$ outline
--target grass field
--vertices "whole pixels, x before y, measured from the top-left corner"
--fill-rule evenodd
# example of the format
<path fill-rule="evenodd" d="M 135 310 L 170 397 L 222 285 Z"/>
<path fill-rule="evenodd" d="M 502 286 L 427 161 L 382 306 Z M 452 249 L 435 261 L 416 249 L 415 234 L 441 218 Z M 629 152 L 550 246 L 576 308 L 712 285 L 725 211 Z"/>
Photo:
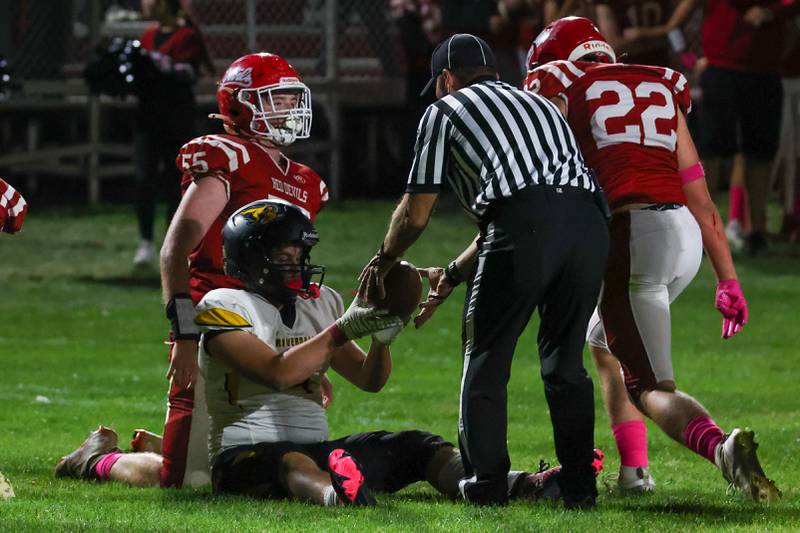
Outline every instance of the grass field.
<path fill-rule="evenodd" d="M 749 301 L 751 321 L 740 336 L 724 343 L 719 337 L 720 317 L 713 307 L 713 275 L 706 261 L 697 280 L 674 305 L 673 348 L 679 386 L 699 398 L 724 428 L 748 425 L 755 429 L 765 470 L 783 490 L 784 501 L 760 507 L 726 491 L 726 485 L 715 468 L 666 438 L 650 425 L 651 462 L 658 493 L 643 498 L 614 496 L 603 489 L 596 511 L 567 513 L 560 506 L 515 504 L 503 509 L 481 509 L 441 500 L 430 487 L 419 484 L 396 495 L 383 496 L 375 509 L 322 509 L 302 504 L 211 497 L 208 491 L 141 489 L 53 479 L 52 470 L 57 458 L 75 448 L 100 421 L 117 429 L 124 444 L 134 427 L 147 427 L 161 432 L 166 394 L 166 328 L 155 271 L 132 273 L 129 265 L 136 238 L 133 213 L 114 207 L 87 212 L 57 211 L 31 214 L 21 235 L 0 237 L 0 469 L 11 481 L 18 497 L 0 502 L 0 530 L 245 531 L 272 530 L 434 530 L 457 531 L 516 530 L 666 531 L 671 530 L 800 530 L 800 392 L 797 369 L 800 364 L 800 262 L 797 252 L 738 262 L 741 281 Z M 405 332 L 393 347 L 395 371 L 382 394 L 362 394 L 335 377 L 335 401 L 329 412 L 333 436 L 371 429 L 422 428 L 455 439 L 460 368 L 460 289 L 423 330 Z M 392 206 L 387 203 L 347 203 L 328 208 L 317 221 L 322 239 L 313 259 L 328 266 L 327 282 L 347 296 L 353 293 L 356 274 L 376 249 Z M 509 392 L 509 446 L 515 468 L 535 468 L 540 458 L 554 461 L 551 431 L 538 372 L 534 320 L 518 347 Z M 408 258 L 419 265 L 441 264 L 453 257 L 471 237 L 474 229 L 462 216 L 441 211 Z M 607 451 L 607 472 L 619 468 L 614 446 L 598 396 L 596 442 Z"/>

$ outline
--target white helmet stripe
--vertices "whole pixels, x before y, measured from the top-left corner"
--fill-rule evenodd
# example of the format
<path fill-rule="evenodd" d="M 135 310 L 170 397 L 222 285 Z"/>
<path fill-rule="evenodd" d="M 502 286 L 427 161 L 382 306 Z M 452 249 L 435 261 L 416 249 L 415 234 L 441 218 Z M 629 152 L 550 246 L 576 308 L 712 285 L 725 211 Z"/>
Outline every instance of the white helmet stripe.
<path fill-rule="evenodd" d="M 567 59 L 570 61 L 577 61 L 582 57 L 589 54 L 601 52 L 611 56 L 612 62 L 616 62 L 616 56 L 612 47 L 607 42 L 599 40 L 591 40 L 582 43 L 575 47 L 569 55 Z"/>

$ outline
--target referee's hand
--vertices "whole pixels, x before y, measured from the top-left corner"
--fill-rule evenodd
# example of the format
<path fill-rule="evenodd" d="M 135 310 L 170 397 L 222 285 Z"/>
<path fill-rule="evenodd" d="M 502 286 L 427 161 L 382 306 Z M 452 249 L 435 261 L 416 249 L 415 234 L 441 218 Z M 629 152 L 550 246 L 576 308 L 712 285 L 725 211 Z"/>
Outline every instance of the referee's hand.
<path fill-rule="evenodd" d="M 427 268 L 419 268 L 417 269 L 421 277 L 428 279 L 430 285 L 427 298 L 424 302 L 419 305 L 421 311 L 414 319 L 415 328 L 420 328 L 429 320 L 439 305 L 449 296 L 453 289 L 449 284 L 444 273 L 444 268 L 433 267 Z"/>
<path fill-rule="evenodd" d="M 376 254 L 373 258 L 363 269 L 359 276 L 359 286 L 357 292 L 357 297 L 363 301 L 373 304 L 385 298 L 384 280 L 387 274 L 394 266 L 397 262 L 397 258 L 392 258 L 384 255 Z"/>

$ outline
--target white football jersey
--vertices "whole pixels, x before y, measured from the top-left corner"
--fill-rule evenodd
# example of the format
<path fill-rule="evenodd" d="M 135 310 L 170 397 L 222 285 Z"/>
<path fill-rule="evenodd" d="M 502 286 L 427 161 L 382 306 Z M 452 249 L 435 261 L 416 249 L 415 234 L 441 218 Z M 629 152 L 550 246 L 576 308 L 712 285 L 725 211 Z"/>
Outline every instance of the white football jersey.
<path fill-rule="evenodd" d="M 320 442 L 328 439 L 328 427 L 319 384 L 327 366 L 320 369 L 304 383 L 280 392 L 267 386 L 250 380 L 206 352 L 204 337 L 200 342 L 199 363 L 205 382 L 205 393 L 209 417 L 209 453 L 212 461 L 222 451 L 230 447 L 261 442 L 290 441 L 300 443 Z M 261 296 L 244 290 L 218 289 L 210 291 L 197 306 L 196 322 L 203 333 L 240 330 L 253 334 L 275 351 L 281 353 L 313 337 L 331 325 L 344 311 L 341 295 L 322 285 L 320 298 L 296 300 L 296 319 L 290 327 L 284 324 L 278 309 Z"/>

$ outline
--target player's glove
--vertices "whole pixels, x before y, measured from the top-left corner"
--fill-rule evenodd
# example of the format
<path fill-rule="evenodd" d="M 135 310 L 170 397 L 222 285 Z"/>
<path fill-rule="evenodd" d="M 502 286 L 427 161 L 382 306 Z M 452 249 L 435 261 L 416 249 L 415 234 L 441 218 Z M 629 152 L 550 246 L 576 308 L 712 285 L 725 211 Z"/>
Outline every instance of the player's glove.
<path fill-rule="evenodd" d="M 349 307 L 330 329 L 337 345 L 341 345 L 350 340 L 357 339 L 384 330 L 404 325 L 402 319 L 393 315 L 389 315 L 389 311 L 384 309 L 380 310 L 370 306 L 358 298 L 355 298 Z"/>
<path fill-rule="evenodd" d="M 726 339 L 733 336 L 741 330 L 748 320 L 748 313 L 747 304 L 738 281 L 736 278 L 718 282 L 716 293 L 716 301 L 715 306 L 723 316 L 722 327 L 722 338 Z"/>
<path fill-rule="evenodd" d="M 383 345 L 387 346 L 391 345 L 391 344 L 404 328 L 405 324 L 401 324 L 399 325 L 390 327 L 376 332 L 372 334 L 373 340 Z"/>

